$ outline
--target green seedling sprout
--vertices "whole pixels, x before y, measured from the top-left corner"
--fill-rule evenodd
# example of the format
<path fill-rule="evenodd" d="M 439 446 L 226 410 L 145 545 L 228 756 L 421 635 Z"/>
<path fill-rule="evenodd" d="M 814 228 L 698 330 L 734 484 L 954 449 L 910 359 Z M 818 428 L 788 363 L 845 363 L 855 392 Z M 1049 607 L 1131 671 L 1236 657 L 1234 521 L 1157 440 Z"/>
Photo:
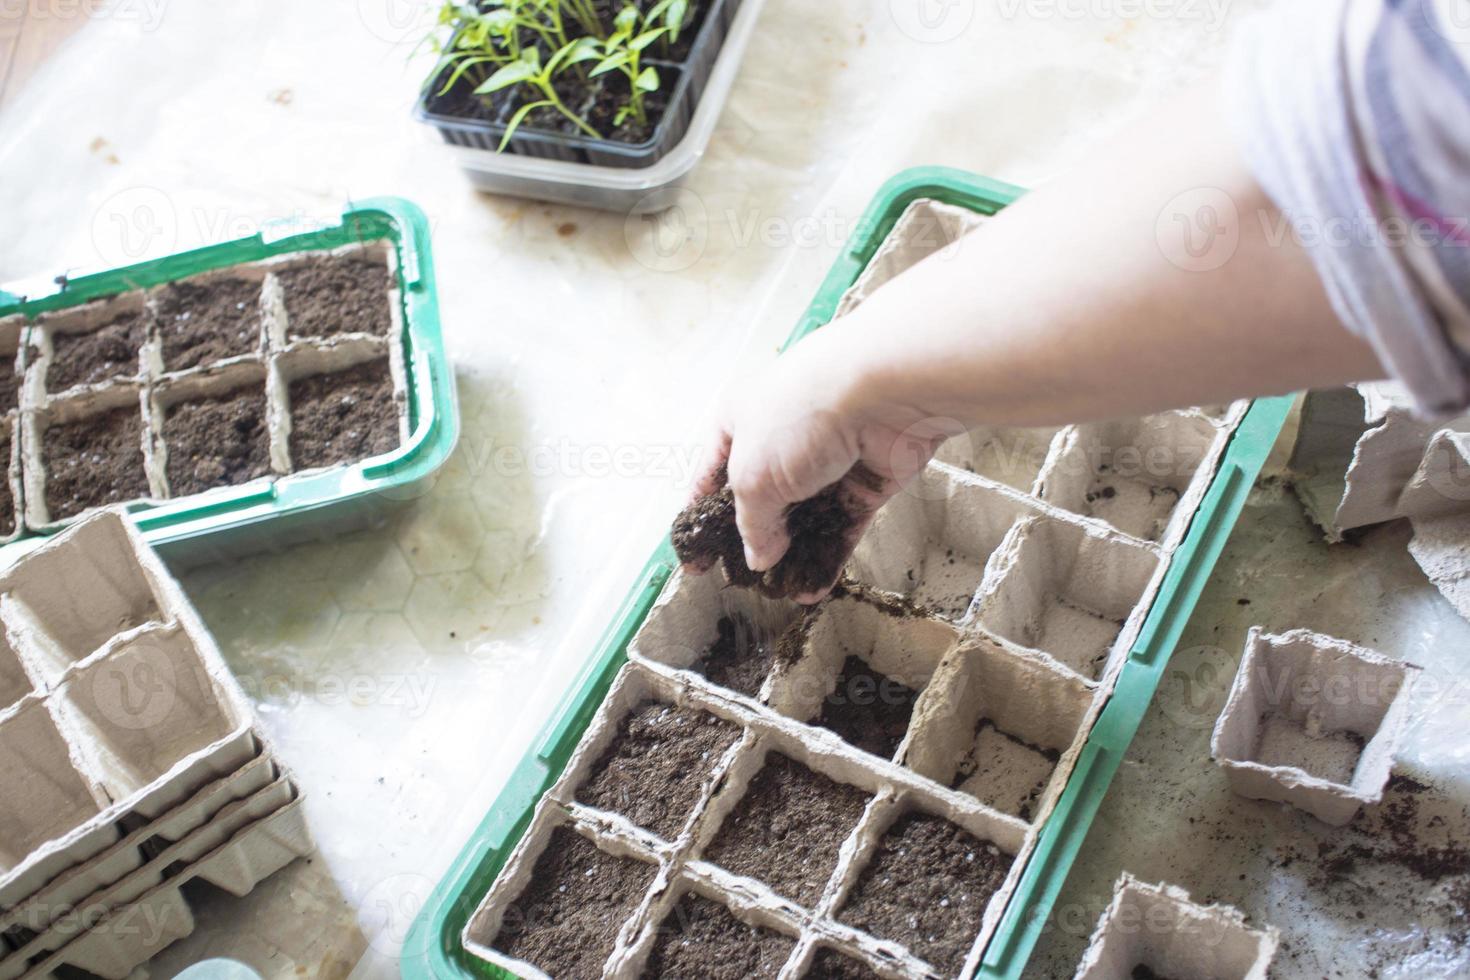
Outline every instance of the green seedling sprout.
<path fill-rule="evenodd" d="M 628 5 L 621 10 L 614 20 L 614 30 L 602 44 L 603 56 L 589 73 L 593 77 L 616 70 L 623 74 L 629 82 L 630 93 L 627 102 L 620 106 L 614 120 L 614 126 L 620 126 L 631 116 L 640 126 L 648 124 L 644 94 L 657 90 L 661 82 L 654 66 L 643 66 L 641 60 L 643 51 L 651 44 L 668 33 L 668 26 L 650 28 L 634 6 Z"/>
<path fill-rule="evenodd" d="M 502 151 L 528 116 L 538 108 L 552 107 L 588 136 L 603 138 L 596 128 L 562 101 L 554 85 L 561 73 L 573 69 L 583 80 L 616 71 L 626 77 L 630 93 L 614 114 L 614 125 L 620 127 L 630 119 L 645 127 L 648 122 L 645 94 L 658 90 L 661 82 L 657 69 L 643 63 L 644 52 L 657 41 L 663 51 L 678 40 L 690 12 L 690 0 L 657 0 L 644 15 L 632 4 L 624 4 L 608 30 L 592 0 L 442 0 L 435 27 L 426 40 L 441 57 L 433 78 L 445 78 L 437 93 L 447 94 L 471 72 L 477 81 L 476 96 L 524 85 L 534 96 L 518 108 L 507 124 L 499 147 Z M 441 41 L 440 32 L 448 29 L 449 40 Z M 585 63 L 596 62 L 589 73 Z"/>
<path fill-rule="evenodd" d="M 543 98 L 528 102 L 519 107 L 508 122 L 498 149 L 503 151 L 516 131 L 534 109 L 551 106 L 589 135 L 600 140 L 601 134 L 579 115 L 565 105 L 555 90 L 554 81 L 559 72 L 581 62 L 599 57 L 598 41 L 591 37 L 583 37 L 562 46 L 543 65 L 539 48 L 533 46 L 524 48 L 519 59 L 502 66 L 475 90 L 475 94 L 487 94 L 518 84 L 524 84 L 539 92 Z"/>

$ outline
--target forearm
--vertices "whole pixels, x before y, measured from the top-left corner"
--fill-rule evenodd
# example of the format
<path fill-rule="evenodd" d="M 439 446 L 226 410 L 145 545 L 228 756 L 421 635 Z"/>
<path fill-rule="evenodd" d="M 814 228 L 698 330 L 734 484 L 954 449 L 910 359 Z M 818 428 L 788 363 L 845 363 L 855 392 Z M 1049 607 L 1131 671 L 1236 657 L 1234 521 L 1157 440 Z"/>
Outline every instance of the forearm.
<path fill-rule="evenodd" d="M 829 358 L 862 400 L 912 406 L 917 417 L 944 417 L 970 424 L 1043 425 L 1126 415 L 1378 377 L 1383 373 L 1369 347 L 1340 326 L 1309 260 L 1248 172 L 1227 131 L 1213 89 L 1191 93 L 1121 137 L 1092 163 L 1029 194 L 970 236 L 885 286 L 834 330 L 819 332 L 808 356 Z M 1185 219 L 1217 220 L 1214 250 L 1184 267 L 1165 252 L 1186 231 L 1174 223 L 1180 201 Z M 1197 216 L 1195 206 L 1222 199 L 1216 188 L 1234 205 Z"/>

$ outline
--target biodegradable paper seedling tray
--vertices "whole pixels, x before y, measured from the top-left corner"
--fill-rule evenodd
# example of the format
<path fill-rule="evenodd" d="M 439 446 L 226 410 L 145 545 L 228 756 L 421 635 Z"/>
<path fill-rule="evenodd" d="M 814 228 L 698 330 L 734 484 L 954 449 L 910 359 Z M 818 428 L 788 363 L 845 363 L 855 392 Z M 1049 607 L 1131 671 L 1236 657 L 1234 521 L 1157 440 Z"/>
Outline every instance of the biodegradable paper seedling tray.
<path fill-rule="evenodd" d="M 1074 980 L 1128 980 L 1141 965 L 1161 977 L 1208 977 L 1214 980 L 1265 980 L 1278 943 L 1278 933 L 1274 928 L 1250 929 L 1239 911 L 1227 906 L 1197 904 L 1182 889 L 1166 884 L 1146 884 L 1125 873 L 1116 884 L 1112 901 L 1102 915 Z"/>
<path fill-rule="evenodd" d="M 7 785 L 34 787 L 34 792 L 6 795 L 1 818 L 5 855 L 0 871 L 0 909 L 8 909 L 66 870 L 115 845 L 120 835 L 117 823 L 125 814 L 150 819 L 170 811 L 211 781 L 235 771 L 259 752 L 250 708 L 203 623 L 159 560 L 120 513 L 103 511 L 42 546 L 0 577 L 0 618 L 9 647 L 28 680 L 28 694 L 0 717 L 0 747 Z"/>
<path fill-rule="evenodd" d="M 1213 733 L 1211 750 L 1237 793 L 1254 798 L 1290 803 L 1335 826 L 1347 824 L 1363 806 L 1381 801 L 1407 721 L 1411 689 L 1419 667 L 1306 629 L 1271 635 L 1253 627 L 1231 691 Z"/>
<path fill-rule="evenodd" d="M 0 513 L 0 541 L 11 530 L 28 544 L 85 515 L 51 515 L 47 505 L 46 432 L 52 426 L 85 420 L 93 424 L 109 410 L 125 414 L 135 427 L 140 458 L 128 510 L 149 541 L 174 561 L 204 561 L 365 523 L 408 496 L 445 461 L 458 435 L 452 375 L 443 350 L 426 218 L 414 205 L 397 198 L 368 200 L 346 211 L 340 223 L 303 231 L 299 221 L 287 228 L 131 266 L 94 273 L 59 276 L 50 291 L 0 290 L 0 357 L 14 356 L 23 372 L 16 411 L 6 415 L 12 455 L 8 475 L 16 521 L 6 525 Z M 343 372 L 366 362 L 386 361 L 393 383 L 399 415 L 396 449 L 331 465 L 291 458 L 291 384 L 322 372 Z M 181 496 L 170 483 L 168 418 L 170 410 L 188 399 L 256 392 L 266 404 L 266 461 L 249 482 Z M 382 265 L 391 276 L 381 332 L 326 334 L 315 325 L 292 324 L 292 275 L 310 258 L 332 254 Z M 238 283 L 242 310 L 255 304 L 252 335 L 202 361 L 171 346 L 168 317 L 174 283 L 205 279 Z M 144 316 L 137 362 L 124 360 L 79 379 L 60 369 L 55 347 L 73 335 L 125 322 L 130 313 Z"/>
<path fill-rule="evenodd" d="M 403 949 L 406 977 L 536 974 L 496 945 L 553 833 L 571 833 L 650 870 L 610 917 L 621 922 L 606 943 L 605 976 L 633 976 L 646 963 L 659 923 L 680 896 L 691 891 L 795 941 L 782 976 L 801 976 L 818 956 L 843 955 L 889 976 L 953 975 L 1018 976 L 1213 562 L 1285 415 L 1285 399 L 1201 412 L 1168 413 L 1118 429 L 1076 426 L 1044 433 L 981 432 L 944 454 L 878 518 L 847 569 L 857 584 L 811 612 L 719 587 L 718 575 L 684 576 L 667 544 L 654 558 L 560 713 L 429 903 Z M 845 309 L 1014 198 L 1016 189 L 952 171 L 920 169 L 890 182 L 871 209 L 793 337 L 799 337 Z M 695 707 L 739 731 L 679 818 L 655 834 L 643 812 L 614 798 L 592 805 L 578 795 L 622 721 L 643 700 Z M 892 852 L 884 835 L 915 827 L 916 812 L 967 834 L 1005 869 L 981 908 L 968 909 L 968 932 L 942 947 L 886 927 L 865 894 L 865 873 Z M 744 820 L 739 802 L 776 755 L 794 761 L 833 794 L 831 811 L 854 814 L 850 828 L 830 850 L 830 874 L 799 886 L 720 841 Z M 784 636 L 763 677 L 719 673 L 710 649 L 733 614 Z M 871 738 L 827 697 L 855 681 L 892 686 L 908 715 L 887 719 Z M 1178 458 L 1167 474 L 1131 471 L 1111 455 L 1078 476 L 1078 460 L 1147 440 L 1169 446 Z M 1044 444 L 1020 456 L 998 457 L 994 449 L 1034 440 Z M 1167 504 L 1140 508 L 1150 489 Z M 1125 507 L 1091 506 L 1122 497 Z"/>

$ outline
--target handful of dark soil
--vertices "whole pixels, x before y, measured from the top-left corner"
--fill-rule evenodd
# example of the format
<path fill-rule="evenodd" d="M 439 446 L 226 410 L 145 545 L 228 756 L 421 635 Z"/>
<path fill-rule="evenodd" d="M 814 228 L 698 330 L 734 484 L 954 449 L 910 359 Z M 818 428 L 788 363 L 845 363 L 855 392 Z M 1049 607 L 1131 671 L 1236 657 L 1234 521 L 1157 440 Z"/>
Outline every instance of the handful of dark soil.
<path fill-rule="evenodd" d="M 676 519 L 672 527 L 672 543 L 681 562 L 702 571 L 719 562 L 731 584 L 754 589 L 771 598 L 786 598 L 810 593 L 829 586 L 837 577 L 848 554 L 848 537 L 856 521 L 857 504 L 843 481 L 834 482 L 814 496 L 787 509 L 786 519 L 790 545 L 780 563 L 763 573 L 752 571 L 745 562 L 743 543 L 736 524 L 734 498 L 724 469 L 720 472 L 721 490 L 694 500 Z M 860 462 L 847 475 L 876 490 L 882 480 Z"/>

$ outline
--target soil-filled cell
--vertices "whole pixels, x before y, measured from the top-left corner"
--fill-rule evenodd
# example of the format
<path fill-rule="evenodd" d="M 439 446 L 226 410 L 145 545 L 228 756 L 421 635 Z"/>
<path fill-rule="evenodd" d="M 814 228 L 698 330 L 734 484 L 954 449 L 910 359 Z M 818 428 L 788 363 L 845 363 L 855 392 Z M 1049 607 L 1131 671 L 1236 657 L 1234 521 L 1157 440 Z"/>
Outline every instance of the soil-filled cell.
<path fill-rule="evenodd" d="M 876 671 L 859 657 L 848 656 L 843 664 L 834 689 L 826 698 L 815 723 L 834 732 L 855 747 L 885 759 L 892 758 L 907 731 L 918 693 L 903 683 Z"/>
<path fill-rule="evenodd" d="M 165 371 L 179 371 L 258 351 L 261 343 L 261 283 L 249 279 L 224 277 L 200 281 L 183 280 L 164 287 L 158 298 L 158 317 Z"/>
<path fill-rule="evenodd" d="M 620 929 L 634 915 L 657 871 L 654 865 L 606 853 L 575 831 L 561 826 L 553 831 L 546 848 L 535 865 L 525 890 L 507 909 L 495 945 L 501 952 L 530 963 L 556 978 L 598 978 L 615 947 Z"/>
<path fill-rule="evenodd" d="M 703 855 L 705 859 L 735 873 L 762 880 L 778 893 L 810 908 L 818 901 L 837 862 L 839 848 L 857 824 L 870 795 L 854 786 L 838 783 L 778 753 L 771 753 Z"/>
<path fill-rule="evenodd" d="M 915 812 L 901 816 L 881 839 L 838 918 L 881 938 L 897 941 L 947 974 L 959 971 L 980 929 L 987 904 L 1003 883 L 1013 858 L 942 818 Z"/>
<path fill-rule="evenodd" d="M 880 976 L 866 964 L 826 947 L 821 947 L 816 952 L 810 966 L 804 975 L 805 980 L 881 980 Z"/>
<path fill-rule="evenodd" d="M 696 805 L 717 763 L 739 736 L 739 728 L 704 712 L 650 701 L 634 709 L 623 722 L 615 738 L 593 768 L 590 778 L 575 792 L 579 802 L 625 815 L 634 823 L 669 841 L 676 837 Z"/>
<path fill-rule="evenodd" d="M 178 403 L 166 410 L 163 434 L 167 449 L 167 475 L 171 494 L 176 497 L 200 492 L 216 487 L 236 485 L 267 475 L 270 471 L 266 401 L 263 389 L 252 387 L 217 396 Z"/>
<path fill-rule="evenodd" d="M 737 613 L 721 617 L 717 622 L 717 638 L 691 667 L 716 685 L 756 698 L 777 656 L 779 635 L 766 635 L 744 616 Z"/>
<path fill-rule="evenodd" d="M 0 428 L 0 536 L 8 536 L 16 531 L 17 517 L 15 502 L 9 476 L 12 448 L 12 436 L 13 428 L 9 423 Z"/>
<path fill-rule="evenodd" d="M 366 333 L 381 336 L 388 333 L 391 323 L 389 303 L 390 276 L 384 263 L 349 256 L 319 256 L 278 272 L 288 321 L 288 339 L 331 336 L 346 333 Z"/>
<path fill-rule="evenodd" d="M 95 329 L 83 332 L 52 332 L 51 339 L 53 353 L 46 371 L 45 385 L 48 392 L 61 392 L 78 385 L 103 383 L 115 379 L 136 377 L 140 372 L 140 352 L 147 338 L 147 317 L 145 313 L 129 311 L 111 319 Z"/>
<path fill-rule="evenodd" d="M 318 374 L 297 380 L 290 385 L 291 422 L 290 455 L 295 469 L 302 470 L 361 460 L 390 451 L 399 445 L 399 412 L 387 358 L 361 363 L 342 371 Z"/>
<path fill-rule="evenodd" d="M 776 977 L 795 946 L 793 939 L 769 929 L 748 925 L 737 918 L 722 904 L 691 894 L 685 894 L 659 926 L 658 935 L 642 975 L 646 978 L 703 978 L 707 980 L 743 980 L 747 978 Z"/>
<path fill-rule="evenodd" d="M 64 519 L 91 507 L 149 497 L 150 489 L 144 465 L 142 417 L 138 405 L 128 404 L 97 415 L 47 427 L 42 436 L 45 471 L 45 499 L 51 520 Z"/>

